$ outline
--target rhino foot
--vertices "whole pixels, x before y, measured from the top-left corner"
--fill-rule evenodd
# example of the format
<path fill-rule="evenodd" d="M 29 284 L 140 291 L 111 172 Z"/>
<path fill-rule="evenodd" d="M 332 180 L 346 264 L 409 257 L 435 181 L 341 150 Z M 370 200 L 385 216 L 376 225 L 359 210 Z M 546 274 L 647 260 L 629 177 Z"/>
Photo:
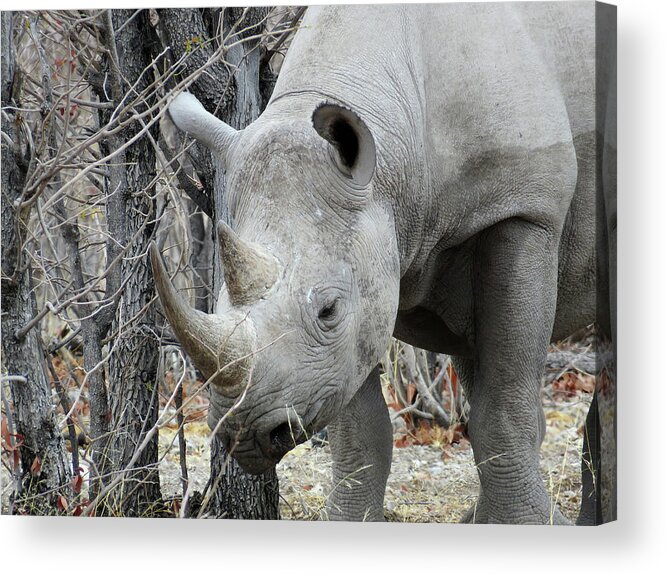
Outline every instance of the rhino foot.
<path fill-rule="evenodd" d="M 554 525 L 571 525 L 571 523 L 548 498 L 542 501 L 543 497 L 538 499 L 544 505 L 531 505 L 527 507 L 517 507 L 512 506 L 504 509 L 493 508 L 484 497 L 480 496 L 478 500 L 471 506 L 462 518 L 461 523 L 492 524 L 531 524 Z"/>

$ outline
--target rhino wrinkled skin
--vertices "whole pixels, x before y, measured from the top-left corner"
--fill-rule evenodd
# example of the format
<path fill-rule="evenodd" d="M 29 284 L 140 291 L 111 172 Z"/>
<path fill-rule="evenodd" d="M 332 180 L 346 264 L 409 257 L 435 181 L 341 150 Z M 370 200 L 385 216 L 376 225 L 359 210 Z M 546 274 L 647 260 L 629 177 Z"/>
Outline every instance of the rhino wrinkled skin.
<path fill-rule="evenodd" d="M 225 168 L 231 225 L 218 224 L 225 278 L 215 314 L 207 315 L 189 308 L 171 286 L 155 248 L 152 253 L 157 285 L 168 319 L 195 364 L 211 382 L 211 428 L 227 413 L 217 431 L 245 471 L 259 474 L 274 465 L 293 446 L 328 425 L 335 486 L 352 475 L 355 487 L 335 489 L 328 501 L 328 519 L 381 520 L 392 447 L 391 423 L 380 389 L 378 364 L 392 335 L 415 346 L 452 355 L 471 407 L 469 431 L 482 489 L 467 521 L 515 523 L 566 523 L 547 494 L 538 470 L 539 449 L 545 429 L 539 386 L 548 344 L 598 320 L 610 334 L 610 313 L 599 315 L 597 284 L 608 285 L 608 256 L 595 245 L 595 4 L 584 2 L 313 7 L 309 8 L 285 60 L 269 105 L 258 120 L 238 133 L 208 113 L 190 93 L 180 93 L 168 108 L 175 125 L 212 148 Z"/>

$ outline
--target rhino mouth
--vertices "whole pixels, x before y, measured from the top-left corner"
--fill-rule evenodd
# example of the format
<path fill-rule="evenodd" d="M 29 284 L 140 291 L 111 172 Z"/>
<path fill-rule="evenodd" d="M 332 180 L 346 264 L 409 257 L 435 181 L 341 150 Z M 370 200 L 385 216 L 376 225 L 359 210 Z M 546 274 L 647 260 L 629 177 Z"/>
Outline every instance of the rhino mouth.
<path fill-rule="evenodd" d="M 245 472 L 254 475 L 262 474 L 278 464 L 288 452 L 311 437 L 312 433 L 310 426 L 306 427 L 303 426 L 296 428 L 288 421 L 284 421 L 271 430 L 269 434 L 261 440 L 255 436 L 244 441 L 224 433 L 221 438 L 228 454 L 234 458 Z"/>
<path fill-rule="evenodd" d="M 240 466 L 244 472 L 253 475 L 260 475 L 275 467 L 279 462 L 281 458 L 277 459 L 271 459 L 262 455 L 258 456 L 254 453 L 237 451 L 233 449 L 229 453 Z"/>
<path fill-rule="evenodd" d="M 225 422 L 217 430 L 217 435 L 229 455 L 234 458 L 245 472 L 254 475 L 261 474 L 278 464 L 289 451 L 308 440 L 315 434 L 327 426 L 336 416 L 339 398 L 333 394 L 328 394 L 309 404 L 301 405 L 288 404 L 288 407 L 269 411 L 248 421 L 247 414 L 234 414 L 227 417 Z M 216 429 L 217 417 L 222 411 L 218 409 L 210 412 L 208 422 L 211 429 Z"/>

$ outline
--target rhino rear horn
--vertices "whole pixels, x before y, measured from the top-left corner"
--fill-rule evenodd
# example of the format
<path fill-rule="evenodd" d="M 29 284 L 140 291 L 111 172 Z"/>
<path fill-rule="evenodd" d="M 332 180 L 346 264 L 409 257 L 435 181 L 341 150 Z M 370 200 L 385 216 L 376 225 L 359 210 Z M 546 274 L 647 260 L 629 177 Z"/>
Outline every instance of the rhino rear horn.
<path fill-rule="evenodd" d="M 186 92 L 182 92 L 172 100 L 168 107 L 169 114 L 178 128 L 187 133 L 216 153 L 226 167 L 226 158 L 229 150 L 239 132 L 207 111 L 195 96 Z"/>
<path fill-rule="evenodd" d="M 250 320 L 241 316 L 235 317 L 226 317 L 204 313 L 190 306 L 180 295 L 173 286 L 156 245 L 152 243 L 150 247 L 150 256 L 156 288 L 166 316 L 179 341 L 198 369 L 217 386 L 223 388 L 237 388 L 243 384 L 251 368 L 250 361 L 256 337 Z"/>
<path fill-rule="evenodd" d="M 276 258 L 267 252 L 260 246 L 246 241 L 241 238 L 225 223 L 219 222 L 217 228 L 218 239 L 220 246 L 220 255 L 224 270 L 224 274 L 230 301 L 234 305 L 242 305 L 252 303 L 268 292 L 278 279 L 279 273 L 279 264 Z"/>

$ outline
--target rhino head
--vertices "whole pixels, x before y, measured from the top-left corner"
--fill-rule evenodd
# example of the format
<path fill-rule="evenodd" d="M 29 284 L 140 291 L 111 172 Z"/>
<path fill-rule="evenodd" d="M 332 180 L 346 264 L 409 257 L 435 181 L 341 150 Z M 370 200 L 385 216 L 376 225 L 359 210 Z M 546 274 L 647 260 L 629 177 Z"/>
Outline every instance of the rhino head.
<path fill-rule="evenodd" d="M 369 129 L 356 113 L 336 104 L 311 102 L 296 106 L 271 106 L 254 124 L 238 132 L 209 114 L 193 96 L 183 92 L 170 104 L 169 112 L 177 126 L 211 148 L 224 167 L 232 228 L 219 222 L 217 232 L 225 278 L 214 314 L 204 314 L 190 307 L 172 286 L 156 247 L 151 252 L 156 285 L 166 316 L 184 349 L 211 384 L 209 424 L 218 433 L 228 450 L 248 473 L 261 473 L 278 462 L 290 449 L 333 421 L 353 396 L 384 354 L 397 314 L 400 272 L 393 212 L 386 201 L 372 194 L 376 160 L 375 144 Z"/>

